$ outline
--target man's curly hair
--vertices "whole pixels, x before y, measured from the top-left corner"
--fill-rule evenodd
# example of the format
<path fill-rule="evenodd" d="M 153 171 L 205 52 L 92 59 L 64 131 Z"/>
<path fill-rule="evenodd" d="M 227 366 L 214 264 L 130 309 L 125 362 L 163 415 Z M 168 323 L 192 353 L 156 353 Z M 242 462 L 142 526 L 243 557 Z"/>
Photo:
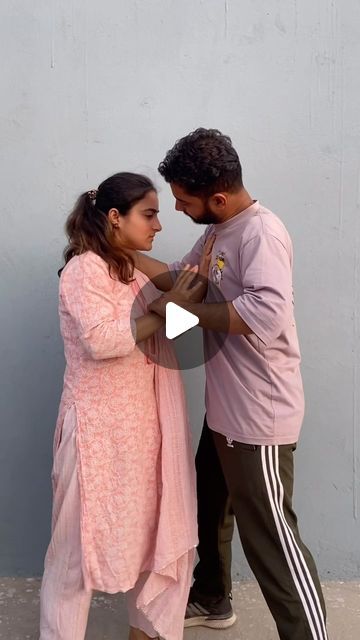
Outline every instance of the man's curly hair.
<path fill-rule="evenodd" d="M 164 159 L 157 168 L 167 183 L 172 182 L 180 186 L 189 194 L 208 197 L 217 192 L 223 191 L 234 192 L 243 187 L 242 176 L 242 170 L 238 155 L 232 145 L 230 137 L 224 135 L 217 129 L 199 128 L 176 142 L 172 149 L 168 151 Z"/>

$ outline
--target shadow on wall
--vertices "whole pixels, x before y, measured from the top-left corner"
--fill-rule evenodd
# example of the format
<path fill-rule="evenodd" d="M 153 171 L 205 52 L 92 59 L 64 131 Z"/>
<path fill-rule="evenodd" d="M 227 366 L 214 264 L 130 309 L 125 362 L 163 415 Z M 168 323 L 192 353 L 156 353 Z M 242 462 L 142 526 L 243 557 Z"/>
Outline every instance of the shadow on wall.
<path fill-rule="evenodd" d="M 61 262 L 37 257 L 22 260 L 21 265 L 7 265 L 2 278 L 2 301 L 1 332 L 3 340 L 0 349 L 1 377 L 2 383 L 0 388 L 1 414 L 0 447 L 0 575 L 37 575 L 42 573 L 44 555 L 50 536 L 52 441 L 61 390 L 64 367 L 63 349 L 58 327 L 57 296 L 58 278 L 56 272 Z"/>

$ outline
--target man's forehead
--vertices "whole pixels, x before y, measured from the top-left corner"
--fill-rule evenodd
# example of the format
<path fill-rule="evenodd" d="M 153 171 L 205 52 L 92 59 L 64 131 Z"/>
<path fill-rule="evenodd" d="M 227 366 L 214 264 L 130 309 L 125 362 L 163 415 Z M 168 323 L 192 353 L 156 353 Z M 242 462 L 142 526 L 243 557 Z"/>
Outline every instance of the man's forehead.
<path fill-rule="evenodd" d="M 170 183 L 170 186 L 173 194 L 176 199 L 184 201 L 188 201 L 196 198 L 196 196 L 189 194 L 184 188 L 179 185 L 175 183 Z"/>

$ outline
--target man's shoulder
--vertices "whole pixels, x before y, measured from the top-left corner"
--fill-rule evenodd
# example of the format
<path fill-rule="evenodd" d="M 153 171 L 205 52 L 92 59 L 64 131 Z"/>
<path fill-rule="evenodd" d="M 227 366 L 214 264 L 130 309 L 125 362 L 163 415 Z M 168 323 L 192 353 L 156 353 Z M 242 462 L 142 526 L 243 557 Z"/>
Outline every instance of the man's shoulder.
<path fill-rule="evenodd" d="M 246 242 L 254 238 L 265 235 L 269 235 L 274 237 L 283 242 L 290 239 L 289 234 L 284 223 L 279 216 L 269 209 L 260 204 L 255 215 L 250 218 L 244 230 L 243 237 L 243 242 Z"/>

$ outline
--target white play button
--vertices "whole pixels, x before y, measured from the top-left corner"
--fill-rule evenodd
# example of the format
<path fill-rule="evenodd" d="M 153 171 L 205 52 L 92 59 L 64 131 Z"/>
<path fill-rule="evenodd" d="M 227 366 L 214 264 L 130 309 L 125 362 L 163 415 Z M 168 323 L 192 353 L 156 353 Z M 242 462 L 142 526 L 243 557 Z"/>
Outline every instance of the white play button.
<path fill-rule="evenodd" d="M 169 339 L 173 339 L 199 324 L 199 318 L 195 315 L 187 311 L 176 304 L 171 302 L 166 304 L 166 337 Z"/>

